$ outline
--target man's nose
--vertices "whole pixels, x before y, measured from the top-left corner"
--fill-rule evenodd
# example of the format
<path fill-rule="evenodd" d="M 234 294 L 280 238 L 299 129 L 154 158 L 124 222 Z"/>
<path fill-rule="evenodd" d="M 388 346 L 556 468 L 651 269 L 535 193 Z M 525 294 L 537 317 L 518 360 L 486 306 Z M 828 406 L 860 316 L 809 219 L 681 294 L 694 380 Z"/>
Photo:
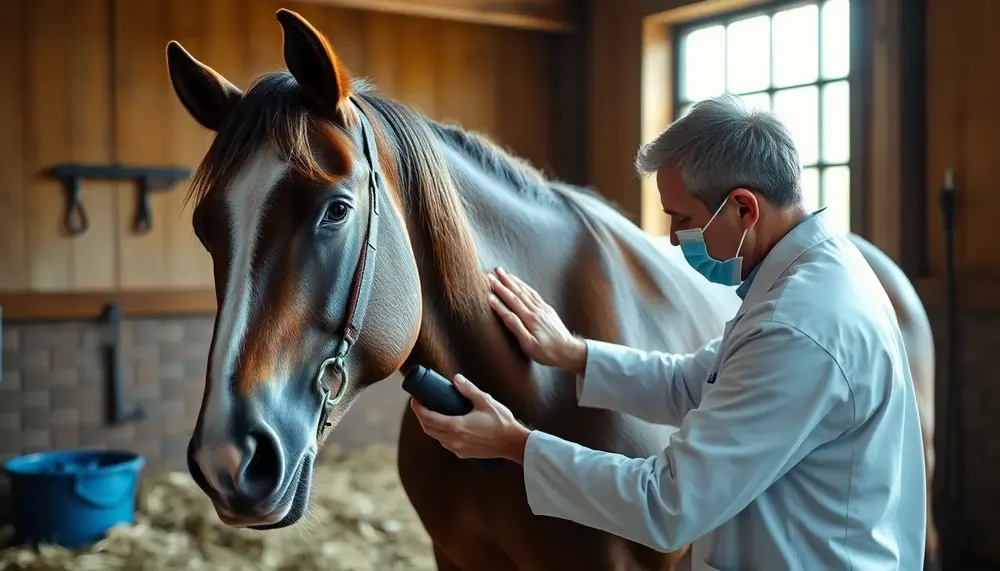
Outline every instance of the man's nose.
<path fill-rule="evenodd" d="M 189 449 L 189 466 L 196 481 L 214 490 L 214 495 L 233 511 L 239 514 L 268 513 L 273 508 L 272 504 L 281 486 L 285 463 L 278 439 L 271 430 L 259 429 L 245 432 L 243 436 L 220 444 L 204 442 Z"/>
<path fill-rule="evenodd" d="M 679 240 L 677 239 L 676 232 L 672 230 L 671 230 L 669 234 L 670 240 L 671 245 L 677 247 L 675 246 L 679 246 Z"/>

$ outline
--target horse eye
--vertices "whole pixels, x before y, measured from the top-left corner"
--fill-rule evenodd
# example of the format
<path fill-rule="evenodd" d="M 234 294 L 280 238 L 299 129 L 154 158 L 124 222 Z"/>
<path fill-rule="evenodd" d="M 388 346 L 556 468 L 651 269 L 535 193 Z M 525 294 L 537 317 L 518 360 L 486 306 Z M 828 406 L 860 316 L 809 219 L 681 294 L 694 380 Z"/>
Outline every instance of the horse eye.
<path fill-rule="evenodd" d="M 343 202 L 335 202 L 326 208 L 323 221 L 330 223 L 335 223 L 343 221 L 346 217 L 348 212 L 348 208 Z"/>

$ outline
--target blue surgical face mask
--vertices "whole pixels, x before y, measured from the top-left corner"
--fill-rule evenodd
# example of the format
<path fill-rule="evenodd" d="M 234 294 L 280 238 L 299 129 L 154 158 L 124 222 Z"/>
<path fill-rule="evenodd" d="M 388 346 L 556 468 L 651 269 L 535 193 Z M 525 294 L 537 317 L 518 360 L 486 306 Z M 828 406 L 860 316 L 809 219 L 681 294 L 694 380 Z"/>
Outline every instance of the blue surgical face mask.
<path fill-rule="evenodd" d="M 704 238 L 704 232 L 728 201 L 727 197 L 703 228 L 675 231 L 683 254 L 690 266 L 711 282 L 728 286 L 734 286 L 742 283 L 742 258 L 739 253 L 747 233 L 745 229 L 733 258 L 723 261 L 716 260 L 709 255 Z"/>

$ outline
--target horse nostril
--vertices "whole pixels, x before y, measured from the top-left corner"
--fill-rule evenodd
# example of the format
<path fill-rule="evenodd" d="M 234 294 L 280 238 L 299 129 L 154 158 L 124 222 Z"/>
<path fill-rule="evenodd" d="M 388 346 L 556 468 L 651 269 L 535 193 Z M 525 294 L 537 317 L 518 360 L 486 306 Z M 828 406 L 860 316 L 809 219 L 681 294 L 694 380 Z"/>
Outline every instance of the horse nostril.
<path fill-rule="evenodd" d="M 246 458 L 238 484 L 239 490 L 243 496 L 249 499 L 258 499 L 268 497 L 276 491 L 280 483 L 282 472 L 282 464 L 278 444 L 273 436 L 264 432 L 251 432 L 247 437 L 245 450 Z"/>

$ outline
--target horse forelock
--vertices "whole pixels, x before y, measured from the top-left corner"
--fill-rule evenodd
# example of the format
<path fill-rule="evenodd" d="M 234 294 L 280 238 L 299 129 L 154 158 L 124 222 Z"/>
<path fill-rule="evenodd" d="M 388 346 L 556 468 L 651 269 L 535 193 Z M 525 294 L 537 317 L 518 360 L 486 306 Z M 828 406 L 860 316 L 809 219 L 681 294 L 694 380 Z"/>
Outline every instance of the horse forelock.
<path fill-rule="evenodd" d="M 287 72 L 271 72 L 257 77 L 219 130 L 193 176 L 185 201 L 195 199 L 197 203 L 231 189 L 233 180 L 247 164 L 250 157 L 265 145 L 269 145 L 287 166 L 290 172 L 317 184 L 331 185 L 337 181 L 346 169 L 336 168 L 348 165 L 349 154 L 342 143 L 344 139 L 337 137 L 335 126 L 315 113 L 304 98 L 293 76 Z M 321 164 L 321 156 L 332 160 L 333 172 Z M 352 117 L 347 114 L 345 127 L 353 127 Z"/>

